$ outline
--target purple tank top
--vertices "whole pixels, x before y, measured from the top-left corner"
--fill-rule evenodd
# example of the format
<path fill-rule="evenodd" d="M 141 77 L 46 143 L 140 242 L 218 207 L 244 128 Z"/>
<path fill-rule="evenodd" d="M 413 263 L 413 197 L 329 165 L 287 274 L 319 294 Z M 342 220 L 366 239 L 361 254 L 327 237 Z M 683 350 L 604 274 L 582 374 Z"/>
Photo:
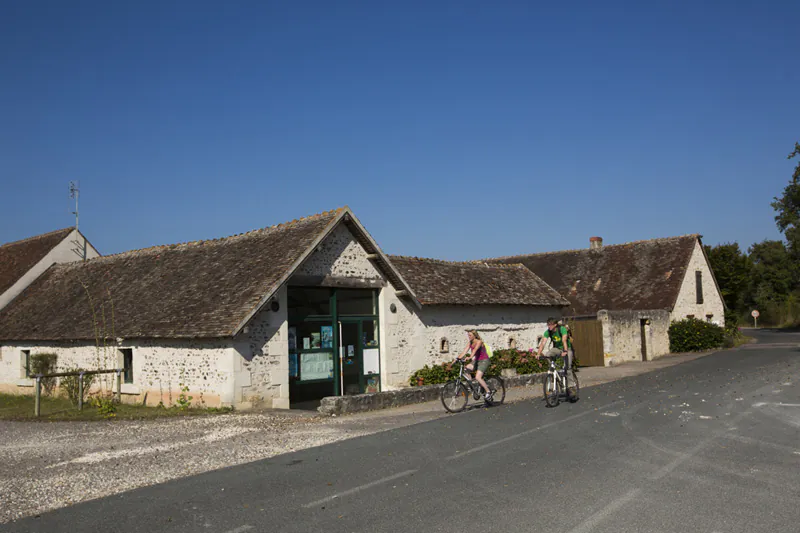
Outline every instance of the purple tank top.
<path fill-rule="evenodd" d="M 484 359 L 489 359 L 488 354 L 486 351 L 485 347 L 482 342 L 482 344 L 478 349 L 476 354 L 474 358 L 477 361 L 486 360 Z"/>

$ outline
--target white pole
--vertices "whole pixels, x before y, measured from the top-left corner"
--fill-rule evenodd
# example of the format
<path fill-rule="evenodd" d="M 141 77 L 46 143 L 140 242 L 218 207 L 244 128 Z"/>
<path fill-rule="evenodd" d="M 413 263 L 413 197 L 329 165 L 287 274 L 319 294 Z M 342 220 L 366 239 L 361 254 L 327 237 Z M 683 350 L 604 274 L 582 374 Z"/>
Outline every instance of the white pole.
<path fill-rule="evenodd" d="M 343 364 L 343 356 L 342 333 L 342 325 L 341 321 L 338 322 L 339 328 L 339 352 L 340 374 L 340 396 L 344 396 Z"/>

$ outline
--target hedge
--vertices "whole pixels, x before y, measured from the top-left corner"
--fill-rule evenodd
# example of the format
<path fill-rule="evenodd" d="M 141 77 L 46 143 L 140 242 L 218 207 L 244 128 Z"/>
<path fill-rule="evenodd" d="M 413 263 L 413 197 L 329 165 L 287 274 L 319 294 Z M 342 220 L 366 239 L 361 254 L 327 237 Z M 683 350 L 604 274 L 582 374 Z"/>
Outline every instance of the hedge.
<path fill-rule="evenodd" d="M 683 320 L 671 323 L 668 332 L 670 344 L 670 351 L 673 353 L 679 353 L 708 350 L 723 347 L 726 343 L 726 337 L 725 330 L 721 327 L 712 323 L 694 318 L 688 318 Z"/>
<path fill-rule="evenodd" d="M 521 351 L 514 349 L 503 349 L 494 351 L 487 374 L 498 375 L 505 369 L 515 369 L 518 374 L 532 374 L 544 372 L 548 369 L 548 360 L 543 358 L 537 361 L 534 351 Z M 457 377 L 458 366 L 451 362 L 445 362 L 438 365 L 427 365 L 411 374 L 409 382 L 413 386 L 418 385 L 421 377 L 423 385 L 427 385 L 444 383 Z M 578 368 L 577 358 L 573 358 L 573 368 Z"/>

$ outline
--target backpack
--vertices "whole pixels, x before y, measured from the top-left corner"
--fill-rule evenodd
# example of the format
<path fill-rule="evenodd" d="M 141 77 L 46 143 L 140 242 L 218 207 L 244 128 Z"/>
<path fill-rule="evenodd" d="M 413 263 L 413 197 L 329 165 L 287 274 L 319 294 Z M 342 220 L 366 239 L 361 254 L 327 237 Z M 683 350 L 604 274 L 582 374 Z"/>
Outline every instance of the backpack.
<path fill-rule="evenodd" d="M 483 344 L 484 347 L 488 357 L 491 359 L 493 356 L 493 351 L 488 343 L 484 340 L 482 340 Z"/>
<path fill-rule="evenodd" d="M 557 325 L 559 333 L 563 333 L 563 330 L 566 330 L 566 337 L 568 337 L 569 341 L 573 344 L 574 349 L 574 337 L 571 329 L 568 324 L 559 324 Z M 550 342 L 552 343 L 552 334 L 549 337 Z M 565 335 L 562 335 L 563 338 Z"/>

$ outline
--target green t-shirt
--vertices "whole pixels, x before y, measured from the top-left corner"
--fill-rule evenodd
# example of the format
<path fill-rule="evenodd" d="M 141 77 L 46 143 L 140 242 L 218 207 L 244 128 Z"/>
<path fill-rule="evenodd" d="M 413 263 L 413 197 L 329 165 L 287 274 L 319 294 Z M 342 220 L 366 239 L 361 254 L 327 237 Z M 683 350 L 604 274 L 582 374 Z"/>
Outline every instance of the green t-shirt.
<path fill-rule="evenodd" d="M 564 350 L 563 343 L 563 337 L 568 336 L 568 331 L 566 327 L 562 326 L 557 326 L 556 330 L 552 332 L 552 338 L 553 346 L 559 349 Z M 543 334 L 543 338 L 551 338 L 551 333 L 548 327 Z M 568 345 L 571 350 L 572 347 L 571 337 L 568 341 Z"/>

